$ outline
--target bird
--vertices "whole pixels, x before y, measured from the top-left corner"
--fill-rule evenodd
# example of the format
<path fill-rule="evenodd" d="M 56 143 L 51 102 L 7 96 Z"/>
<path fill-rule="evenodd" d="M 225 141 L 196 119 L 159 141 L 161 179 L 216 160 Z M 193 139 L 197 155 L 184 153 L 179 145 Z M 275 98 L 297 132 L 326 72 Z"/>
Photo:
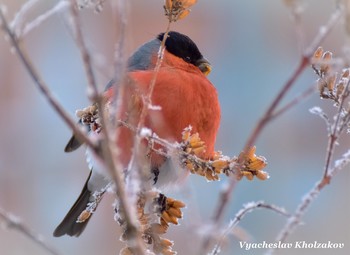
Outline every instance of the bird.
<path fill-rule="evenodd" d="M 161 65 L 157 74 L 151 99 L 152 105 L 157 107 L 147 107 L 144 126 L 153 132 L 159 137 L 170 142 L 181 142 L 183 130 L 190 126 L 193 132 L 198 133 L 201 139 L 207 145 L 202 158 L 209 159 L 213 157 L 216 138 L 219 127 L 221 115 L 217 90 L 207 77 L 212 68 L 209 62 L 201 53 L 194 41 L 184 34 L 174 31 L 170 31 L 166 33 L 160 33 L 153 39 L 140 46 L 129 58 L 127 62 L 126 78 L 124 82 L 124 92 L 119 105 L 120 119 L 132 126 L 136 127 L 140 120 L 140 116 L 144 106 L 142 99 L 148 93 L 151 82 L 153 78 L 161 44 L 166 35 L 165 48 Z M 103 162 L 98 162 L 91 149 L 87 148 L 87 160 L 89 164 L 90 174 L 77 200 L 53 233 L 55 237 L 66 235 L 78 237 L 82 233 L 91 217 L 81 223 L 77 220 L 80 214 L 85 210 L 88 205 L 96 199 L 93 195 L 95 191 L 99 191 L 108 185 L 111 181 L 103 168 Z M 149 178 L 154 186 L 162 187 L 176 182 L 189 172 L 184 169 L 179 169 L 173 166 L 175 163 L 165 156 L 152 152 L 150 156 Z M 135 131 L 124 125 L 119 125 L 115 128 L 119 133 L 116 143 L 120 151 L 119 160 L 123 168 L 127 169 L 132 156 L 135 136 Z M 116 87 L 113 80 L 107 84 L 103 95 L 107 105 L 113 101 Z M 65 148 L 65 152 L 70 152 L 79 148 L 83 144 L 73 135 Z M 90 128 L 89 134 L 97 138 L 100 134 Z M 82 125 L 82 119 L 78 122 Z"/>

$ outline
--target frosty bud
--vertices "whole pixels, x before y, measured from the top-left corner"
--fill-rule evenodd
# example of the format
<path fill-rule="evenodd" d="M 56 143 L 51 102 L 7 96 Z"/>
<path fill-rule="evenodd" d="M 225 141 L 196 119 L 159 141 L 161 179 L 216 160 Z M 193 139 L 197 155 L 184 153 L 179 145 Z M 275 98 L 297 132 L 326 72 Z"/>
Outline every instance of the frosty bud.
<path fill-rule="evenodd" d="M 322 57 L 323 60 L 328 61 L 332 59 L 332 53 L 330 51 L 326 51 L 326 53 L 325 51 Z"/>
<path fill-rule="evenodd" d="M 327 78 L 327 87 L 329 91 L 333 91 L 335 84 L 336 79 L 336 75 L 334 74 L 328 77 Z"/>
<path fill-rule="evenodd" d="M 342 74 L 342 78 L 348 78 L 350 73 L 349 68 L 345 69 L 344 69 Z"/>
<path fill-rule="evenodd" d="M 316 60 L 320 60 L 322 55 L 323 55 L 323 48 L 322 47 L 318 47 L 318 48 L 314 53 L 313 58 Z"/>

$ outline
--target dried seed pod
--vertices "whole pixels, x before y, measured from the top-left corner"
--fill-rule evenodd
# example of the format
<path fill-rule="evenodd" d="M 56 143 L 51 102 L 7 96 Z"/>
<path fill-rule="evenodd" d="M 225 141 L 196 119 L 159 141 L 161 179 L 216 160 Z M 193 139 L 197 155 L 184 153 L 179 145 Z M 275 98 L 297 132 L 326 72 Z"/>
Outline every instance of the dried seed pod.
<path fill-rule="evenodd" d="M 205 172 L 205 176 L 208 181 L 213 181 L 214 180 L 213 175 L 213 173 L 209 170 Z"/>
<path fill-rule="evenodd" d="M 167 210 L 169 214 L 174 216 L 178 218 L 182 218 L 182 213 L 180 209 L 178 208 L 170 207 L 172 208 L 170 208 Z"/>
<path fill-rule="evenodd" d="M 125 247 L 120 251 L 119 255 L 133 255 L 133 253 L 130 249 L 129 247 Z"/>
<path fill-rule="evenodd" d="M 194 170 L 194 164 L 193 166 L 192 162 L 186 162 L 186 165 L 187 169 L 191 171 Z"/>
<path fill-rule="evenodd" d="M 259 158 L 254 159 L 248 166 L 249 169 L 252 170 L 259 170 L 264 168 L 267 164 L 265 159 L 259 157 Z"/>
<path fill-rule="evenodd" d="M 314 52 L 313 57 L 315 60 L 320 60 L 323 54 L 323 52 L 324 52 L 322 47 L 318 47 L 316 51 Z"/>
<path fill-rule="evenodd" d="M 160 218 L 160 222 L 161 226 L 162 226 L 167 230 L 169 228 L 169 224 L 162 218 Z"/>
<path fill-rule="evenodd" d="M 185 203 L 181 202 L 183 201 L 175 200 L 173 203 L 173 207 L 178 208 L 184 208 L 186 206 Z"/>
<path fill-rule="evenodd" d="M 198 168 L 197 173 L 198 174 L 201 176 L 206 176 L 206 172 L 203 168 L 199 167 L 201 168 Z"/>
<path fill-rule="evenodd" d="M 168 239 L 162 238 L 161 237 L 160 243 L 161 241 L 162 246 L 169 247 L 173 246 L 175 244 L 173 242 Z"/>
<path fill-rule="evenodd" d="M 330 92 L 332 92 L 334 88 L 336 80 L 336 74 L 332 74 L 334 75 L 331 75 L 327 77 L 327 82 L 326 80 L 327 87 Z"/>
<path fill-rule="evenodd" d="M 182 133 L 182 138 L 185 142 L 186 141 L 190 138 L 191 131 L 191 129 L 189 126 L 187 129 L 186 127 Z"/>
<path fill-rule="evenodd" d="M 195 139 L 191 141 L 190 142 L 190 146 L 193 148 L 203 147 L 204 143 L 204 142 L 200 140 L 195 140 Z"/>
<path fill-rule="evenodd" d="M 192 148 L 188 147 L 187 147 L 185 151 L 186 153 L 190 154 L 192 152 Z"/>
<path fill-rule="evenodd" d="M 197 0 L 180 0 L 181 4 L 182 2 L 182 7 L 186 9 L 190 8 L 191 7 L 195 4 L 196 4 Z"/>
<path fill-rule="evenodd" d="M 332 52 L 328 51 L 327 51 L 323 53 L 322 59 L 326 61 L 330 61 L 332 58 Z"/>
<path fill-rule="evenodd" d="M 336 95 L 338 99 L 343 93 L 345 88 L 344 82 L 342 81 L 341 81 L 337 84 L 336 91 Z"/>
<path fill-rule="evenodd" d="M 213 157 L 214 162 L 216 160 L 218 160 L 222 158 L 222 152 L 220 151 L 215 151 Z"/>
<path fill-rule="evenodd" d="M 168 197 L 166 199 L 166 203 L 168 206 L 172 206 L 176 200 L 172 198 Z"/>
<path fill-rule="evenodd" d="M 328 73 L 330 69 L 330 65 L 329 62 L 331 61 L 332 57 L 332 53 L 330 51 L 326 51 L 326 53 L 325 51 L 322 57 L 323 63 L 324 64 L 321 64 L 320 70 L 321 74 L 325 75 L 326 74 Z"/>
<path fill-rule="evenodd" d="M 174 0 L 165 0 L 165 8 L 170 11 L 172 9 L 173 1 Z"/>
<path fill-rule="evenodd" d="M 248 180 L 253 180 L 254 177 L 252 173 L 247 171 L 243 171 L 242 173 L 244 177 L 245 176 Z"/>
<path fill-rule="evenodd" d="M 168 223 L 169 222 L 171 222 L 171 218 L 169 214 L 168 215 L 167 211 L 163 211 L 162 213 L 162 217 L 164 220 L 164 221 Z"/>
<path fill-rule="evenodd" d="M 170 250 L 172 249 L 163 249 L 162 252 L 163 255 L 175 255 L 176 253 L 177 252 Z"/>
<path fill-rule="evenodd" d="M 199 147 L 204 145 L 204 142 L 202 141 L 201 140 L 198 133 L 196 133 L 192 135 L 189 139 L 189 143 L 192 148 L 194 148 Z"/>
<path fill-rule="evenodd" d="M 345 68 L 347 69 L 343 69 L 342 76 L 340 77 L 344 78 L 348 78 L 350 73 L 350 72 L 349 68 Z"/>
<path fill-rule="evenodd" d="M 225 168 L 215 168 L 214 170 L 216 174 L 222 174 L 224 169 Z"/>
<path fill-rule="evenodd" d="M 246 158 L 250 159 L 255 157 L 255 155 L 256 147 L 254 146 L 250 148 L 247 152 L 245 156 Z"/>
<path fill-rule="evenodd" d="M 263 171 L 258 171 L 256 174 L 257 178 L 261 180 L 265 180 L 269 178 L 267 177 L 269 177 L 267 173 Z"/>
<path fill-rule="evenodd" d="M 175 217 L 171 215 L 166 211 L 165 210 L 162 214 L 162 218 L 167 222 L 172 223 L 176 225 L 178 224 L 178 219 Z"/>
<path fill-rule="evenodd" d="M 205 147 L 203 146 L 195 148 L 192 150 L 195 155 L 201 157 L 205 151 Z"/>
<path fill-rule="evenodd" d="M 318 89 L 320 93 L 321 97 L 324 93 L 324 91 L 327 86 L 327 84 L 325 80 L 321 78 L 319 79 L 318 79 L 317 83 Z"/>
<path fill-rule="evenodd" d="M 219 176 L 216 174 L 214 175 L 213 176 L 213 181 L 218 181 L 219 180 Z"/>
<path fill-rule="evenodd" d="M 183 11 L 179 14 L 177 21 L 178 20 L 183 19 L 189 15 L 190 14 L 190 10 L 188 9 Z"/>
<path fill-rule="evenodd" d="M 228 162 L 224 160 L 216 160 L 212 162 L 212 166 L 216 169 L 219 168 L 217 169 L 222 169 L 228 166 Z"/>

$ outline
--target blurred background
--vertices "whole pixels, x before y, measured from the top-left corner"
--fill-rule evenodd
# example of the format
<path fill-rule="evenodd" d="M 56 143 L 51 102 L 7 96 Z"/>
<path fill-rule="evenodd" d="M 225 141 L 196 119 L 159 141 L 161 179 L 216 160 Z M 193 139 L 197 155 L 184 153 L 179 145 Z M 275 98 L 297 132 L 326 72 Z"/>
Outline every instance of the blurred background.
<path fill-rule="evenodd" d="M 69 237 L 53 238 L 52 232 L 78 196 L 88 174 L 83 148 L 72 154 L 64 154 L 63 149 L 72 133 L 38 91 L 1 31 L 0 46 L 0 207 L 17 216 L 29 227 L 43 235 L 46 241 L 63 254 L 117 254 L 122 244 L 119 240 L 120 229 L 113 219 L 112 195 L 105 198 L 82 236 L 77 239 Z M 300 50 L 294 22 L 290 10 L 283 1 L 270 0 L 258 1 L 216 0 L 200 0 L 192 9 L 192 13 L 185 19 L 173 24 L 172 29 L 189 35 L 212 64 L 213 70 L 209 77 L 218 90 L 222 111 L 222 119 L 216 147 L 226 155 L 238 155 L 258 120 L 296 67 L 300 58 Z M 321 100 L 316 92 L 315 94 L 269 124 L 256 143 L 259 155 L 264 155 L 269 163 L 266 169 L 272 177 L 266 181 L 242 181 L 238 183 L 222 224 L 226 225 L 242 207 L 247 202 L 260 200 L 281 206 L 292 213 L 305 195 L 322 176 L 327 144 L 327 133 L 324 121 L 308 112 L 311 107 L 320 106 L 331 115 L 336 111 L 331 102 Z M 43 78 L 65 108 L 73 117 L 76 110 L 89 104 L 86 95 L 86 78 L 79 52 L 67 26 L 66 11 L 54 15 L 24 38 L 23 44 Z M 350 166 L 332 180 L 331 185 L 325 188 L 303 218 L 303 223 L 286 241 L 328 242 L 345 243 L 345 248 L 338 250 L 281 250 L 276 254 L 350 254 L 350 205 L 349 200 L 350 184 Z M 220 192 L 227 180 L 224 176 L 220 182 L 208 182 L 203 178 L 191 175 L 185 186 L 169 195 L 184 200 L 187 205 L 180 226 L 172 227 L 167 237 L 175 242 L 174 249 L 180 254 L 197 254 L 205 228 L 215 210 Z M 98 14 L 92 9 L 83 9 L 81 13 L 84 34 L 95 60 L 98 81 L 102 88 L 113 75 L 114 36 L 120 27 L 114 23 L 110 4 L 107 0 L 102 11 Z M 132 53 L 137 47 L 165 30 L 167 21 L 163 15 L 163 0 L 128 1 L 126 57 Z M 256 242 L 272 242 L 286 222 L 286 218 L 266 210 L 256 210 L 244 218 L 239 225 Z M 300 1 L 304 9 L 301 20 L 304 44 L 308 45 L 335 10 L 335 1 L 323 0 Z M 0 253 L 6 255 L 35 254 L 48 254 L 34 243 L 16 231 L 0 229 Z M 342 19 L 321 45 L 343 59 L 349 44 Z M 313 84 L 317 77 L 309 67 L 303 74 L 284 102 L 294 97 Z M 252 250 L 247 252 L 239 248 L 239 242 L 233 235 L 229 235 L 220 254 L 262 254 L 265 250 Z M 48 0 L 38 2 L 25 18 L 31 20 L 54 6 L 58 1 Z M 25 1 L 13 0 L 0 0 L 1 4 L 7 7 L 6 17 L 10 21 Z M 339 158 L 350 146 L 349 135 L 344 135 L 333 159 Z"/>

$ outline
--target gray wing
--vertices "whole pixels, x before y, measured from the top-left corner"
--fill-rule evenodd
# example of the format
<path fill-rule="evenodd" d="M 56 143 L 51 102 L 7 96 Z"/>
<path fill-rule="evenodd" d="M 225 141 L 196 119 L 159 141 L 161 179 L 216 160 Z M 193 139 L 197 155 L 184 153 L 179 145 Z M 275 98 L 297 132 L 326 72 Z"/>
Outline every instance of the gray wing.
<path fill-rule="evenodd" d="M 158 53 L 161 42 L 157 39 L 153 39 L 139 47 L 132 55 L 128 60 L 127 65 L 127 71 L 130 72 L 138 70 L 147 70 L 153 68 L 154 66 L 151 61 L 153 56 Z M 66 146 L 64 152 L 71 152 L 79 148 L 82 144 L 73 134 Z M 113 79 L 106 85 L 105 90 L 107 90 L 114 85 L 115 81 Z M 81 120 L 78 122 L 81 123 Z"/>

